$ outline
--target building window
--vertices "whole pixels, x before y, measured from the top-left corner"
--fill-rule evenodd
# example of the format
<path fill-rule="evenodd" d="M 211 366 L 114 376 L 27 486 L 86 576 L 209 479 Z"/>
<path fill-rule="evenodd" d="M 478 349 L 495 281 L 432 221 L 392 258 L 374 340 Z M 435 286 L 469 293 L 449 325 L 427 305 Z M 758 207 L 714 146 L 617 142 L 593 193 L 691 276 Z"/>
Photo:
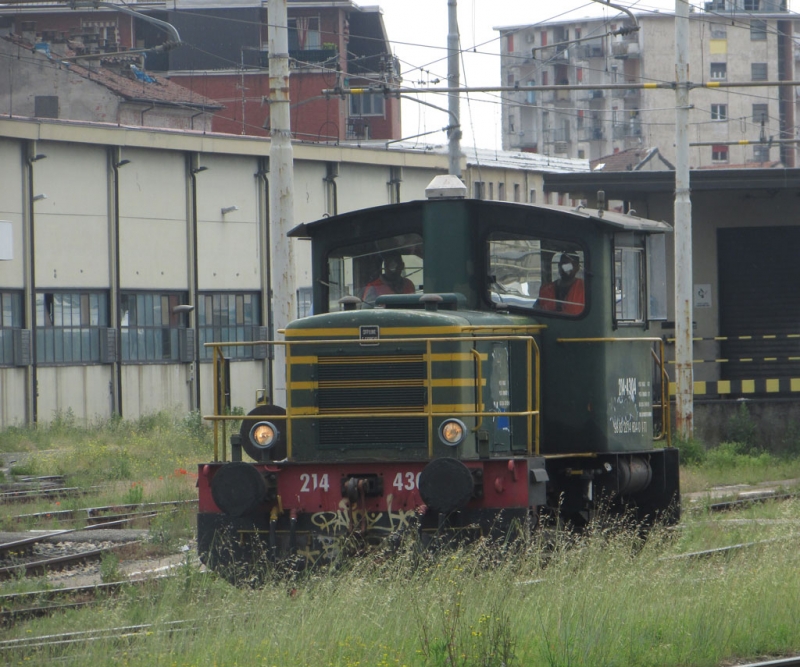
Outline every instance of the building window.
<path fill-rule="evenodd" d="M 259 340 L 259 328 L 261 324 L 259 293 L 205 293 L 198 297 L 197 319 L 201 360 L 211 360 L 211 349 L 204 347 L 204 343 L 217 342 L 248 342 Z M 254 348 L 250 346 L 225 348 L 225 357 L 239 359 L 252 359 Z"/>
<path fill-rule="evenodd" d="M 505 187 L 505 183 L 500 182 L 499 184 L 498 182 L 498 200 L 503 201 L 507 200 L 506 199 Z"/>
<path fill-rule="evenodd" d="M 515 130 L 514 118 L 513 114 L 509 114 L 509 121 L 508 119 L 509 125 L 509 132 L 514 134 Z"/>
<path fill-rule="evenodd" d="M 489 182 L 488 187 L 488 199 L 493 201 L 494 197 L 494 184 L 493 182 Z"/>
<path fill-rule="evenodd" d="M 711 39 L 727 39 L 727 30 L 725 25 L 717 24 L 711 24 Z"/>
<path fill-rule="evenodd" d="M 516 182 L 513 187 L 513 197 L 514 197 L 513 201 L 516 202 L 520 202 L 520 185 Z"/>
<path fill-rule="evenodd" d="M 767 39 L 767 22 L 764 20 L 751 20 L 750 25 L 750 37 L 751 41 L 761 41 Z"/>
<path fill-rule="evenodd" d="M 542 81 L 542 85 L 544 86 L 548 85 L 549 78 L 548 73 L 548 71 L 542 71 L 541 75 Z"/>
<path fill-rule="evenodd" d="M 14 331 L 22 328 L 23 322 L 23 292 L 13 292 L 5 291 L 0 293 L 0 366 L 14 365 Z"/>
<path fill-rule="evenodd" d="M 527 91 L 527 104 L 535 104 L 535 95 L 536 95 L 535 91 L 529 90 L 531 91 Z M 536 86 L 535 80 L 529 80 L 527 83 L 528 86 Z"/>
<path fill-rule="evenodd" d="M 475 181 L 473 188 L 473 198 L 481 200 L 485 199 L 485 182 L 479 181 Z"/>
<path fill-rule="evenodd" d="M 727 108 L 727 104 L 711 104 L 711 121 L 725 121 L 728 119 Z"/>
<path fill-rule="evenodd" d="M 764 81 L 768 79 L 768 68 L 767 63 L 751 63 L 751 80 L 756 81 Z"/>
<path fill-rule="evenodd" d="M 728 145 L 713 145 L 712 148 L 712 162 L 719 163 L 728 163 Z"/>
<path fill-rule="evenodd" d="M 541 46 L 547 46 L 548 42 L 548 37 L 547 32 L 546 30 L 542 30 L 541 35 Z"/>
<path fill-rule="evenodd" d="M 350 116 L 383 116 L 385 112 L 385 100 L 382 93 L 365 93 L 367 94 L 350 95 Z"/>
<path fill-rule="evenodd" d="M 725 80 L 727 77 L 727 63 L 710 63 L 710 78 L 713 80 Z"/>
<path fill-rule="evenodd" d="M 507 51 L 510 53 L 514 51 L 514 35 L 512 34 L 508 34 L 507 37 Z"/>
<path fill-rule="evenodd" d="M 752 118 L 753 122 L 759 125 L 767 122 L 768 118 L 768 104 L 752 104 Z"/>
<path fill-rule="evenodd" d="M 313 287 L 302 287 L 297 290 L 297 314 L 298 318 L 301 318 L 309 316 L 313 314 Z"/>
<path fill-rule="evenodd" d="M 585 159 L 585 150 L 583 149 L 579 149 L 577 152 L 578 155 L 578 159 Z"/>
<path fill-rule="evenodd" d="M 298 17 L 298 18 L 288 18 L 288 27 L 289 51 L 317 50 L 321 49 L 320 27 L 320 21 L 319 17 Z"/>
<path fill-rule="evenodd" d="M 744 0 L 744 11 L 760 11 L 760 0 Z"/>
<path fill-rule="evenodd" d="M 535 204 L 537 199 L 537 194 L 535 189 L 531 188 L 529 192 L 529 203 L 531 203 Z"/>
<path fill-rule="evenodd" d="M 186 328 L 188 323 L 188 315 L 175 311 L 176 307 L 188 303 L 187 293 L 123 292 L 120 296 L 121 357 L 123 362 L 133 362 L 180 361 L 180 330 Z"/>
<path fill-rule="evenodd" d="M 756 162 L 770 162 L 770 149 L 769 145 L 764 145 L 757 145 L 753 146 L 753 160 Z"/>
<path fill-rule="evenodd" d="M 108 295 L 104 292 L 41 292 L 36 294 L 36 363 L 47 364 L 68 364 L 99 363 L 101 359 L 101 330 L 108 328 Z"/>

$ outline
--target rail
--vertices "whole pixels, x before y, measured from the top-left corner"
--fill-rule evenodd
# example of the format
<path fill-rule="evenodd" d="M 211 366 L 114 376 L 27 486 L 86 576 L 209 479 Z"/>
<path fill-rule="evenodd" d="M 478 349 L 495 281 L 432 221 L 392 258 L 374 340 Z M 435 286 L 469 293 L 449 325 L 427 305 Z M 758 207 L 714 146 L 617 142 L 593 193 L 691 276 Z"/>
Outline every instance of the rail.
<path fill-rule="evenodd" d="M 428 456 L 433 457 L 433 421 L 435 417 L 452 414 L 452 409 L 438 410 L 433 400 L 433 387 L 438 386 L 433 377 L 434 346 L 443 343 L 470 344 L 469 357 L 475 360 L 474 382 L 476 410 L 457 410 L 458 417 L 474 417 L 479 425 L 484 418 L 505 417 L 525 417 L 527 428 L 526 449 L 528 455 L 540 455 L 540 349 L 532 334 L 544 327 L 509 326 L 508 330 L 529 331 L 529 335 L 488 335 L 499 327 L 480 327 L 473 326 L 462 329 L 471 335 L 462 336 L 382 338 L 375 340 L 332 338 L 284 341 L 262 341 L 204 344 L 212 350 L 214 387 L 222 386 L 221 369 L 225 363 L 224 350 L 230 347 L 276 345 L 286 348 L 286 368 L 291 369 L 292 351 L 293 346 L 340 346 L 344 345 L 371 346 L 401 343 L 405 345 L 425 344 L 424 362 L 426 370 L 423 385 L 426 389 L 427 398 L 424 410 L 399 410 L 388 412 L 376 412 L 365 410 L 319 413 L 318 408 L 310 414 L 298 414 L 292 407 L 291 387 L 287 386 L 286 415 L 270 415 L 270 420 L 285 421 L 286 427 L 287 457 L 292 459 L 292 426 L 295 421 L 304 420 L 370 418 L 425 418 L 427 422 Z M 529 371 L 524 410 L 512 411 L 492 411 L 483 409 L 481 355 L 475 356 L 476 344 L 501 341 L 525 343 L 526 367 Z M 214 391 L 214 415 L 204 415 L 203 419 L 212 422 L 214 441 L 214 461 L 227 461 L 226 434 L 226 422 L 243 420 L 243 415 L 221 414 L 220 391 Z M 222 455 L 220 458 L 220 424 L 222 428 Z M 483 330 L 487 335 L 480 335 Z"/>
<path fill-rule="evenodd" d="M 668 398 L 669 380 L 667 373 L 666 374 L 664 340 L 658 337 L 612 338 L 606 337 L 592 337 L 588 338 L 557 338 L 555 342 L 562 343 L 629 343 L 646 342 L 652 344 L 657 343 L 659 347 L 659 355 L 650 350 L 659 366 L 661 379 L 660 385 L 661 391 L 662 433 L 653 439 L 658 441 L 665 438 L 668 447 L 672 447 L 670 405 Z"/>

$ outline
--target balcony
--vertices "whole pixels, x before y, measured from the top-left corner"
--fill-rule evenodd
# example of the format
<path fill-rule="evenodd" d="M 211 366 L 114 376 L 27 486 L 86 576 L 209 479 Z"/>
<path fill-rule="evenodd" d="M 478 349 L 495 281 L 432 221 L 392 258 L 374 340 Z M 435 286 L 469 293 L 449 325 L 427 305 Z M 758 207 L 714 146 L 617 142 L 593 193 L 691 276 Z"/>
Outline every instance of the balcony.
<path fill-rule="evenodd" d="M 571 92 L 573 91 L 567 90 L 554 90 L 553 93 L 553 101 L 557 103 L 560 102 L 570 102 L 571 98 Z"/>
<path fill-rule="evenodd" d="M 347 119 L 346 134 L 346 140 L 370 140 L 370 127 L 368 119 L 360 117 L 351 117 Z"/>
<path fill-rule="evenodd" d="M 627 138 L 637 138 L 642 136 L 642 129 L 639 121 L 631 121 L 624 123 L 615 123 L 612 127 L 613 140 L 619 140 Z"/>
<path fill-rule="evenodd" d="M 295 50 L 290 50 L 289 54 L 290 60 L 290 66 L 294 68 L 306 63 L 318 64 L 334 59 L 338 56 L 338 50 L 334 48 L 332 49 L 317 49 Z M 269 67 L 269 52 L 263 49 L 260 53 L 260 67 Z"/>
<path fill-rule="evenodd" d="M 604 135 L 603 128 L 598 126 L 582 127 L 578 131 L 578 137 L 579 141 L 601 141 L 605 139 Z"/>
<path fill-rule="evenodd" d="M 640 58 L 640 49 L 638 41 L 621 41 L 612 43 L 612 54 L 614 58 L 619 59 Z"/>
<path fill-rule="evenodd" d="M 578 57 L 583 59 L 598 58 L 604 57 L 605 53 L 602 41 L 595 42 L 591 42 L 577 46 Z"/>
<path fill-rule="evenodd" d="M 566 44 L 558 44 L 538 49 L 538 57 L 547 64 L 563 64 L 568 63 L 570 59 L 568 45 Z"/>
<path fill-rule="evenodd" d="M 549 143 L 568 143 L 570 140 L 570 132 L 568 128 L 561 128 L 559 129 L 553 129 L 549 131 L 547 139 Z"/>

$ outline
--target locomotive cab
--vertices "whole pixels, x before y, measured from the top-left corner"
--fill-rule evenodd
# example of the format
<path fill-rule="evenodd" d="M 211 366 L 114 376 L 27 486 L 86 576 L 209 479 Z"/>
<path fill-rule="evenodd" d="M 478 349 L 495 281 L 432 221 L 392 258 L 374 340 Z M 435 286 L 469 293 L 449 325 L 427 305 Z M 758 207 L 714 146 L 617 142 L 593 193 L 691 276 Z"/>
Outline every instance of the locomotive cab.
<path fill-rule="evenodd" d="M 200 552 L 212 562 L 225 560 L 213 544 L 225 531 L 235 536 L 237 558 L 252 557 L 255 545 L 274 559 L 290 553 L 307 564 L 335 559 L 347 540 L 368 541 L 411 530 L 426 540 L 450 529 L 461 535 L 502 534 L 536 523 L 543 512 L 580 525 L 602 507 L 635 512 L 640 521 L 679 519 L 678 456 L 670 444 L 662 342 L 648 333 L 651 320 L 666 318 L 665 224 L 610 212 L 445 197 L 352 212 L 299 226 L 291 235 L 312 239 L 314 316 L 293 321 L 285 330 L 287 405 L 258 407 L 242 427 L 241 438 L 251 461 L 201 465 L 198 540 Z"/>

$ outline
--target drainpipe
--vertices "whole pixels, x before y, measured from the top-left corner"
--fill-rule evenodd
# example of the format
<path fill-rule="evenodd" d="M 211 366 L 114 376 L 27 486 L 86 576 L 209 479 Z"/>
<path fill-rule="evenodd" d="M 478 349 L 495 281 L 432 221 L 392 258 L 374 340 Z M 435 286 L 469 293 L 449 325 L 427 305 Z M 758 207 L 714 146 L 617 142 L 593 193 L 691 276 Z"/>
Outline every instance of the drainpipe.
<path fill-rule="evenodd" d="M 269 340 L 274 340 L 274 331 L 272 319 L 272 312 L 270 306 L 271 282 L 270 227 L 269 174 L 270 166 L 268 157 L 260 157 L 258 161 L 258 170 L 255 175 L 258 180 L 259 214 L 261 233 L 259 237 L 259 249 L 263 262 L 261 268 L 261 309 L 263 320 L 267 328 Z M 262 381 L 270 401 L 272 400 L 274 388 L 271 361 L 274 357 L 273 346 L 268 346 L 267 357 L 262 363 Z"/>
<path fill-rule="evenodd" d="M 140 122 L 140 126 L 144 128 L 144 115 L 155 107 L 155 104 L 151 104 L 148 108 L 144 109 L 141 113 Z"/>
<path fill-rule="evenodd" d="M 187 250 L 189 305 L 195 306 L 189 314 L 190 326 L 194 328 L 195 343 L 190 380 L 192 384 L 191 393 L 192 402 L 191 409 L 201 411 L 200 354 L 200 342 L 197 305 L 199 300 L 198 239 L 197 188 L 197 174 L 208 169 L 208 167 L 198 165 L 198 154 L 187 154 L 187 169 L 189 177 L 187 192 L 188 223 Z"/>
<path fill-rule="evenodd" d="M 22 148 L 23 174 L 23 192 L 27 194 L 23 198 L 23 244 L 24 298 L 25 322 L 31 331 L 31 363 L 26 368 L 26 421 L 31 425 L 38 423 L 38 395 L 37 350 L 36 295 L 35 270 L 35 256 L 34 173 L 34 163 L 47 157 L 37 152 L 37 145 L 34 140 Z"/>
<path fill-rule="evenodd" d="M 111 182 L 109 186 L 109 196 L 111 219 L 109 227 L 109 252 L 110 296 L 110 324 L 114 328 L 117 342 L 117 349 L 112 372 L 112 412 L 122 418 L 122 370 L 120 300 L 121 277 L 120 260 L 120 241 L 119 172 L 120 168 L 130 163 L 130 160 L 122 160 L 119 147 L 111 147 L 108 154 L 111 170 Z"/>

